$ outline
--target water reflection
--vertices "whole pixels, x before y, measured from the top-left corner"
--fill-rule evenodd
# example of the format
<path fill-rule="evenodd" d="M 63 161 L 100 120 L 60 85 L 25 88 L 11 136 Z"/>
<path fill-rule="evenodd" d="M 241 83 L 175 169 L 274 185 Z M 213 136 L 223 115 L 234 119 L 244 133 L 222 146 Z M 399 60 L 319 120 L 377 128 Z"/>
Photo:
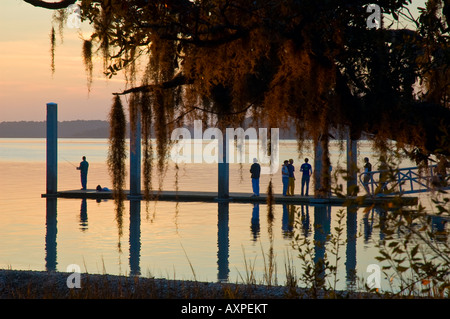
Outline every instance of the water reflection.
<path fill-rule="evenodd" d="M 252 241 L 255 242 L 256 242 L 259 237 L 260 233 L 260 215 L 259 217 L 260 212 L 259 203 L 254 203 L 253 206 L 251 222 L 251 228 L 250 226 L 252 237 Z"/>
<path fill-rule="evenodd" d="M 325 269 L 324 264 L 326 248 L 325 248 L 328 237 L 330 233 L 331 223 L 331 205 L 314 205 L 314 241 L 315 245 L 314 250 L 315 253 L 314 257 L 314 261 L 316 269 L 317 279 L 319 281 L 325 279 Z"/>
<path fill-rule="evenodd" d="M 378 223 L 380 240 L 383 240 L 385 236 L 384 235 L 385 223 L 387 211 L 380 207 L 375 207 L 370 210 L 364 213 L 363 219 L 364 231 L 364 241 L 367 245 L 372 238 L 372 235 L 374 224 L 376 220 L 376 213 L 378 216 Z"/>
<path fill-rule="evenodd" d="M 347 288 L 350 289 L 354 288 L 356 283 L 356 252 L 357 230 L 357 206 L 351 206 L 347 208 L 347 234 L 346 257 L 345 265 L 346 269 L 346 276 Z"/>
<path fill-rule="evenodd" d="M 291 239 L 293 236 L 294 224 L 296 208 L 295 205 L 291 205 L 283 204 L 282 226 L 282 230 L 283 238 L 286 239 Z"/>
<path fill-rule="evenodd" d="M 303 232 L 304 238 L 309 237 L 310 233 L 311 225 L 310 220 L 309 209 L 309 205 L 301 205 L 301 217 L 300 215 L 301 221 L 301 225 Z"/>
<path fill-rule="evenodd" d="M 218 275 L 218 282 L 227 282 L 229 277 L 229 220 L 229 202 L 219 202 L 218 205 L 218 249 L 217 253 Z"/>
<path fill-rule="evenodd" d="M 330 239 L 331 231 L 331 205 L 273 205 L 282 211 L 274 209 L 274 213 L 281 212 L 281 237 L 288 242 L 294 240 L 294 231 L 300 231 L 300 237 L 313 236 L 314 248 L 314 260 L 318 280 L 325 279 L 325 266 L 323 262 L 326 255 L 326 247 Z M 229 262 L 230 256 L 229 202 L 219 202 L 217 208 L 217 281 L 222 282 L 229 282 L 230 268 Z M 345 272 L 345 281 L 349 290 L 355 288 L 357 280 L 356 276 L 357 260 L 358 206 L 347 207 L 345 223 L 346 230 L 345 243 Z M 130 214 L 129 221 L 129 263 L 130 275 L 141 276 L 141 201 L 137 200 L 128 201 Z M 47 271 L 56 271 L 58 266 L 57 253 L 57 198 L 46 198 L 46 205 L 45 266 Z M 388 212 L 381 208 L 375 207 L 364 212 L 361 221 L 363 238 L 366 243 L 372 239 L 375 226 L 379 227 L 379 239 L 384 239 L 385 220 Z M 254 203 L 250 206 L 245 206 L 249 212 L 251 206 L 250 237 L 246 239 L 254 243 L 261 237 L 260 214 L 260 206 L 265 204 Z M 446 224 L 447 220 L 438 216 L 431 217 L 432 225 L 432 232 L 436 234 L 436 240 L 447 239 Z M 267 232 L 270 242 L 269 252 L 275 254 L 280 252 L 275 252 L 273 228 L 276 216 L 268 212 L 267 217 Z M 88 228 L 87 200 L 82 198 L 79 222 L 81 232 L 85 232 Z M 314 215 L 310 216 L 310 207 Z M 311 217 L 313 217 L 313 226 L 311 226 Z M 298 222 L 298 228 L 293 225 Z"/>
<path fill-rule="evenodd" d="M 80 213 L 80 229 L 83 233 L 84 232 L 88 229 L 88 224 L 87 205 L 87 200 L 85 197 L 83 200 L 82 198 Z"/>
<path fill-rule="evenodd" d="M 140 215 L 141 211 L 141 201 L 137 200 L 130 200 L 130 227 L 129 236 L 130 254 L 129 258 L 130 270 L 130 275 L 134 275 L 138 276 L 141 275 L 140 261 L 141 239 L 141 232 L 140 228 L 141 224 L 141 219 Z"/>
<path fill-rule="evenodd" d="M 57 261 L 57 198 L 46 198 L 46 220 L 45 253 L 45 267 L 47 271 L 56 271 L 58 262 Z M 141 275 L 140 262 L 141 243 L 140 238 L 141 233 L 140 228 L 140 221 L 141 201 L 130 201 L 130 229 L 129 236 L 130 254 L 129 258 L 130 270 L 131 275 Z M 83 233 L 88 229 L 87 217 L 87 200 L 82 198 L 80 213 L 80 229 Z"/>
<path fill-rule="evenodd" d="M 229 202 L 218 202 L 217 242 L 217 263 L 218 269 L 217 276 L 218 282 L 229 282 L 229 250 L 230 246 L 229 231 Z M 130 201 L 129 250 L 129 266 L 131 275 L 141 275 L 140 259 L 141 255 L 141 201 L 137 200 Z M 46 258 L 46 270 L 51 271 L 57 271 L 57 198 L 47 198 L 46 231 Z M 325 245 L 330 232 L 331 214 L 331 206 L 321 205 L 315 205 L 314 210 L 315 261 L 319 266 L 325 255 Z M 294 232 L 294 222 L 296 214 L 296 205 L 282 205 L 283 212 L 282 219 L 282 234 L 284 239 L 292 239 Z M 251 227 L 252 241 L 256 241 L 260 235 L 260 203 L 255 203 L 252 208 Z M 303 232 L 307 237 L 310 233 L 310 226 L 309 205 L 300 205 L 300 215 Z M 88 228 L 87 200 L 82 198 L 80 213 L 80 231 L 85 232 Z M 356 213 L 352 213 L 347 222 L 355 227 L 349 227 L 348 239 L 353 239 L 356 232 Z M 352 246 L 348 246 L 348 253 L 354 257 L 347 265 L 348 270 L 356 265 L 355 252 L 356 248 L 354 240 L 349 240 Z M 268 231 L 270 236 L 272 230 L 274 216 L 268 215 Z"/>
<path fill-rule="evenodd" d="M 47 271 L 56 271 L 57 263 L 57 198 L 46 198 L 46 226 L 45 247 L 46 253 L 45 262 L 45 266 Z"/>
<path fill-rule="evenodd" d="M 433 237 L 436 241 L 442 242 L 446 242 L 447 240 L 448 234 L 446 230 L 446 225 L 448 222 L 448 220 L 441 216 L 432 216 L 431 219 L 431 233 Z"/>

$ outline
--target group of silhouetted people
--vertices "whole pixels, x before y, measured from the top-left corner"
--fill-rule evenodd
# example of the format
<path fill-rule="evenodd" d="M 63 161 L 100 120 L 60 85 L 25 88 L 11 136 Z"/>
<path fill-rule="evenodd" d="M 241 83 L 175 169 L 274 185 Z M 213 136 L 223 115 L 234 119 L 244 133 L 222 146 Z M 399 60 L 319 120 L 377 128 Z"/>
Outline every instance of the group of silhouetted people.
<path fill-rule="evenodd" d="M 282 168 L 283 195 L 284 196 L 294 196 L 295 184 L 295 168 L 293 164 L 293 159 L 289 159 L 284 161 Z M 309 159 L 305 157 L 305 162 L 301 165 L 300 170 L 302 172 L 301 187 L 301 196 L 308 196 L 310 178 L 312 174 L 312 166 L 308 163 Z"/>
<path fill-rule="evenodd" d="M 290 160 L 285 160 L 282 169 L 283 196 L 294 196 L 295 184 L 295 168 L 293 164 L 293 159 L 288 159 Z M 301 165 L 300 170 L 302 172 L 301 187 L 301 196 L 308 196 L 309 190 L 309 186 L 310 178 L 312 174 L 312 166 L 308 163 L 309 159 L 305 157 L 305 162 Z M 261 168 L 256 158 L 254 158 L 253 163 L 250 168 L 251 177 L 252 181 L 252 188 L 253 192 L 252 197 L 259 196 L 260 192 L 259 187 L 259 181 L 261 172 Z"/>

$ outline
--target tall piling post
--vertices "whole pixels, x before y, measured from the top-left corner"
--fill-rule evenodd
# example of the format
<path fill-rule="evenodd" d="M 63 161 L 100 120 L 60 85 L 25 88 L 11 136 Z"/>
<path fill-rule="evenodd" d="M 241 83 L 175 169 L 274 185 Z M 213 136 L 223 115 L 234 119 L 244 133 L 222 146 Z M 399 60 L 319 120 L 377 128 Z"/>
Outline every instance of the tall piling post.
<path fill-rule="evenodd" d="M 57 171 L 58 161 L 57 156 L 58 152 L 57 145 L 58 132 L 57 128 L 58 124 L 57 113 L 57 103 L 47 103 L 47 111 L 46 134 L 46 195 L 57 195 Z"/>
<path fill-rule="evenodd" d="M 345 266 L 346 268 L 346 281 L 348 290 L 354 290 L 356 285 L 356 269 L 357 261 L 356 257 L 357 243 L 357 207 L 353 206 L 349 206 L 347 209 L 347 219 L 346 223 L 347 233 L 346 256 Z"/>
<path fill-rule="evenodd" d="M 229 232 L 229 201 L 218 201 L 218 230 L 217 247 L 218 249 L 217 254 L 218 276 L 218 282 L 228 282 L 230 269 L 229 268 L 229 251 L 230 247 Z"/>
<path fill-rule="evenodd" d="M 140 110 L 136 110 L 134 130 L 133 127 L 130 131 L 130 192 L 129 197 L 133 199 L 141 199 L 141 119 Z"/>
<path fill-rule="evenodd" d="M 357 165 L 357 140 L 351 138 L 351 134 L 348 134 L 346 143 L 347 145 L 346 149 L 347 153 L 347 172 L 348 176 L 347 183 L 347 194 L 351 196 L 357 196 L 357 174 L 358 170 Z"/>
<path fill-rule="evenodd" d="M 314 149 L 314 168 L 313 172 L 314 176 L 314 193 L 315 197 L 319 197 L 319 191 L 321 190 L 322 186 L 322 179 L 323 167 L 322 162 L 323 150 L 320 138 L 315 142 Z"/>
<path fill-rule="evenodd" d="M 129 238 L 129 245 L 130 243 L 129 253 L 130 275 L 133 276 L 140 276 L 141 274 L 140 260 L 141 250 L 141 200 L 130 199 L 130 215 Z"/>
<path fill-rule="evenodd" d="M 225 200 L 229 199 L 229 163 L 227 145 L 228 134 L 226 132 L 224 129 L 222 141 L 218 142 L 223 144 L 219 146 L 219 152 L 218 175 L 218 199 L 221 200 L 221 199 Z"/>

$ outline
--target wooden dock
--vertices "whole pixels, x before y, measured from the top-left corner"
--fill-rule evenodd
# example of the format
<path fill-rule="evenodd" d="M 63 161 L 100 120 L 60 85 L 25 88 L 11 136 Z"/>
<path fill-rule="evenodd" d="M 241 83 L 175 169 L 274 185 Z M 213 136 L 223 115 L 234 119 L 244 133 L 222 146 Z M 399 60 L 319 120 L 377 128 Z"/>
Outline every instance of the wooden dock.
<path fill-rule="evenodd" d="M 377 197 L 360 196 L 343 198 L 334 196 L 327 198 L 316 198 L 312 196 L 302 196 L 298 195 L 290 196 L 284 196 L 280 194 L 276 194 L 273 196 L 275 204 L 315 205 L 322 204 L 337 206 L 359 205 L 357 206 L 384 205 L 391 207 L 402 205 L 415 205 L 419 202 L 417 197 L 393 197 L 389 196 Z M 217 202 L 226 201 L 236 203 L 267 203 L 267 194 L 262 194 L 256 197 L 249 193 L 230 193 L 229 199 L 219 199 L 216 192 L 180 191 L 162 191 L 152 193 L 152 200 L 167 201 L 192 202 Z M 56 198 L 89 199 L 113 199 L 113 193 L 110 191 L 98 191 L 91 189 L 86 190 L 74 190 L 58 191 L 56 195 L 42 194 L 43 199 L 52 197 Z M 141 200 L 144 196 L 129 196 L 129 191 L 125 191 L 128 200 Z"/>

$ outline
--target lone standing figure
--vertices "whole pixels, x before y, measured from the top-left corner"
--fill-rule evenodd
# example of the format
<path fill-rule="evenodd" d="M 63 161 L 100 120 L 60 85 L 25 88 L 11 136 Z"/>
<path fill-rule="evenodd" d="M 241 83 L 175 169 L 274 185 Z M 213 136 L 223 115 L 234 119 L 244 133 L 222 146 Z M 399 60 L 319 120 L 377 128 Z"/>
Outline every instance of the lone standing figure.
<path fill-rule="evenodd" d="M 312 174 L 312 166 L 308 163 L 309 159 L 307 158 L 305 158 L 305 163 L 302 164 L 300 168 L 300 172 L 301 170 L 303 174 L 302 173 L 301 192 L 301 196 L 308 196 L 309 188 L 310 177 Z M 306 192 L 304 192 L 305 188 L 306 185 Z"/>
<path fill-rule="evenodd" d="M 75 169 L 80 170 L 82 189 L 82 190 L 86 190 L 87 184 L 87 176 L 89 164 L 86 160 L 86 158 L 84 155 L 82 158 L 82 162 L 80 162 L 80 166 Z"/>
<path fill-rule="evenodd" d="M 256 158 L 254 158 L 253 162 L 254 162 L 251 166 L 250 170 L 252 182 L 253 195 L 251 196 L 259 196 L 259 185 L 260 173 L 261 169 L 259 164 Z"/>
<path fill-rule="evenodd" d="M 289 162 L 287 166 L 289 175 L 289 182 L 288 187 L 287 196 L 294 196 L 295 182 L 295 173 L 294 175 L 295 168 L 293 165 L 293 159 L 289 159 Z"/>
<path fill-rule="evenodd" d="M 365 157 L 364 160 L 365 164 L 364 165 L 364 171 L 363 184 L 365 189 L 369 196 L 371 193 L 369 187 L 369 183 L 371 179 L 372 164 L 370 162 L 368 157 Z"/>
<path fill-rule="evenodd" d="M 289 183 L 289 179 L 288 162 L 289 164 L 288 160 L 285 160 L 283 165 L 282 168 L 282 176 L 283 192 L 283 196 L 287 196 L 287 192 Z"/>

